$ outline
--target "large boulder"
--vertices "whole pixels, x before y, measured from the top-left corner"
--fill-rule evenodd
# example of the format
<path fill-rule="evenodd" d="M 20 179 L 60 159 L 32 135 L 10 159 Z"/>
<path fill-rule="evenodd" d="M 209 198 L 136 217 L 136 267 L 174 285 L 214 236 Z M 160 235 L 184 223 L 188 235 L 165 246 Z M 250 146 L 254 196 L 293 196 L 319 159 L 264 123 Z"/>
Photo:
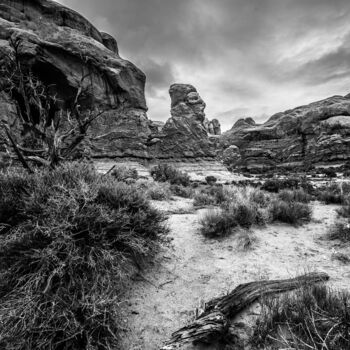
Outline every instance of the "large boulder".
<path fill-rule="evenodd" d="M 236 122 L 233 128 L 220 137 L 220 146 L 223 153 L 232 145 L 238 147 L 241 157 L 239 162 L 235 161 L 235 166 L 251 169 L 256 168 L 272 168 L 280 166 L 303 166 L 307 164 L 321 165 L 326 164 L 339 164 L 350 160 L 350 95 L 344 96 L 335 96 L 287 111 L 273 115 L 268 121 L 261 125 L 256 125 L 252 119 L 242 119 Z"/>

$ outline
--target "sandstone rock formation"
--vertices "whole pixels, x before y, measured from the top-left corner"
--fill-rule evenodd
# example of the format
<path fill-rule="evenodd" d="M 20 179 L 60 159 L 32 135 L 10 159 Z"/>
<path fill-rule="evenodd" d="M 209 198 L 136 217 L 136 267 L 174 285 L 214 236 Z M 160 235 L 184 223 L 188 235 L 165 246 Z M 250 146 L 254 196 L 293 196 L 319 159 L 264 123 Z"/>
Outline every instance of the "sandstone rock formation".
<path fill-rule="evenodd" d="M 342 163 L 350 159 L 350 94 L 344 97 L 336 96 L 304 106 L 273 115 L 267 122 L 258 126 L 251 118 L 237 121 L 231 130 L 223 134 L 220 140 L 220 145 L 223 150 L 223 156 L 227 155 L 232 145 L 238 147 L 240 156 L 233 159 L 231 166 L 251 169 L 256 168 L 273 168 L 277 166 L 303 166 L 312 164 L 316 165 Z"/>
<path fill-rule="evenodd" d="M 205 126 L 205 115 L 204 111 L 206 106 L 196 89 L 192 85 L 184 84 L 173 84 L 169 91 L 171 99 L 171 118 L 166 122 L 159 135 L 153 135 L 161 141 L 155 146 L 150 148 L 151 154 L 160 158 L 198 158 L 215 157 L 215 150 L 212 143 L 209 139 L 207 130 Z"/>
<path fill-rule="evenodd" d="M 145 75 L 131 63 L 119 57 L 116 41 L 107 34 L 101 33 L 81 15 L 53 1 L 45 0 L 24 1 L 20 0 L 2 0 L 0 10 L 0 54 L 10 50 L 9 39 L 21 39 L 20 54 L 36 75 L 44 82 L 56 85 L 58 95 L 65 100 L 77 89 L 83 76 L 88 74 L 88 79 L 83 80 L 83 87 L 91 89 L 90 93 L 85 102 L 107 108 L 116 108 L 120 106 L 147 110 L 144 94 Z"/>
<path fill-rule="evenodd" d="M 51 0 L 2 0 L 0 6 L 0 61 L 1 67 L 12 48 L 9 42 L 20 39 L 19 57 L 23 65 L 30 68 L 34 74 L 45 84 L 50 86 L 57 98 L 57 108 L 68 108 L 80 87 L 84 90 L 84 96 L 79 101 L 82 110 L 95 109 L 103 110 L 104 114 L 93 125 L 83 146 L 93 158 L 112 158 L 125 157 L 145 159 L 164 158 L 173 158 L 214 157 L 215 153 L 204 125 L 205 116 L 204 112 L 205 104 L 193 86 L 177 84 L 172 86 L 170 90 L 172 102 L 171 117 L 165 125 L 148 120 L 144 90 L 146 77 L 136 66 L 120 57 L 116 40 L 108 34 L 99 32 L 93 25 L 78 13 Z M 12 101 L 2 93 L 0 103 L 1 118 L 10 123 L 15 113 L 20 101 Z M 209 128 L 211 133 L 218 134 L 221 128 L 217 121 L 212 121 Z M 5 136 L 0 134 L 0 153 L 6 153 Z"/>
<path fill-rule="evenodd" d="M 238 147 L 234 145 L 232 145 L 228 147 L 223 151 L 222 156 L 223 163 L 229 167 L 230 168 L 235 165 L 240 163 L 242 159 L 240 151 Z"/>
<path fill-rule="evenodd" d="M 214 119 L 210 121 L 207 119 L 205 119 L 204 125 L 207 131 L 210 135 L 221 135 L 221 127 L 220 122 L 216 119 Z"/>
<path fill-rule="evenodd" d="M 84 96 L 80 100 L 81 109 L 99 109 L 106 112 L 91 128 L 87 144 L 93 157 L 103 157 L 128 156 L 143 157 L 147 154 L 145 145 L 151 132 L 148 126 L 147 109 L 144 92 L 145 82 L 145 75 L 134 64 L 121 58 L 118 53 L 118 46 L 116 40 L 108 34 L 99 32 L 92 24 L 79 14 L 55 2 L 47 0 L 24 1 L 20 0 L 2 0 L 0 7 L 0 61 L 3 68 L 8 53 L 13 49 L 10 44 L 11 41 L 19 40 L 18 54 L 22 64 L 29 68 L 44 84 L 49 85 L 57 97 L 59 108 L 68 108 L 80 87 L 84 92 Z M 1 111 L 8 106 L 1 97 L 0 104 Z M 2 119 L 8 118 L 8 113 L 2 113 Z M 4 146 L 4 138 L 0 143 Z"/>

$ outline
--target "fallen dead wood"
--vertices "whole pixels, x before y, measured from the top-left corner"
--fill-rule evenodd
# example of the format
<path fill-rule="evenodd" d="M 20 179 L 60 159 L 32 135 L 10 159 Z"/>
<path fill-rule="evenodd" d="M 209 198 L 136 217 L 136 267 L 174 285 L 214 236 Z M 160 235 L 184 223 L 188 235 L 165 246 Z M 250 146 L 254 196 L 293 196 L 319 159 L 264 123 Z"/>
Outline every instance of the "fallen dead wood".
<path fill-rule="evenodd" d="M 166 350 L 181 349 L 181 345 L 192 342 L 201 342 L 210 343 L 214 341 L 225 337 L 229 329 L 230 324 L 229 319 L 231 319 L 262 296 L 280 293 L 294 290 L 306 285 L 314 284 L 320 282 L 327 281 L 330 277 L 325 273 L 312 273 L 290 279 L 278 280 L 268 280 L 252 282 L 240 285 L 227 295 L 213 299 L 206 303 L 204 311 L 199 315 L 193 323 L 180 329 L 172 334 L 171 338 L 161 350 Z"/>

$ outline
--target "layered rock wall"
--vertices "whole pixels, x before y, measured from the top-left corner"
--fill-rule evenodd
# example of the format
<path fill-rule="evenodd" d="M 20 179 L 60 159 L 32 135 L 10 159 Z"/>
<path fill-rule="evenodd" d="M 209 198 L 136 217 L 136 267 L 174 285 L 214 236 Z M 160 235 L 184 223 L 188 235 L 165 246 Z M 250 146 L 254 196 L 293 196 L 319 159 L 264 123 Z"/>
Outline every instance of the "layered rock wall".
<path fill-rule="evenodd" d="M 256 168 L 272 168 L 280 166 L 299 166 L 323 164 L 342 163 L 350 160 L 350 94 L 344 97 L 336 96 L 304 106 L 273 115 L 267 122 L 261 125 L 257 125 L 251 119 L 239 120 L 230 131 L 224 133 L 220 140 L 223 158 L 227 149 L 233 145 L 237 147 L 235 155 L 230 165 L 234 167 L 251 169 Z"/>

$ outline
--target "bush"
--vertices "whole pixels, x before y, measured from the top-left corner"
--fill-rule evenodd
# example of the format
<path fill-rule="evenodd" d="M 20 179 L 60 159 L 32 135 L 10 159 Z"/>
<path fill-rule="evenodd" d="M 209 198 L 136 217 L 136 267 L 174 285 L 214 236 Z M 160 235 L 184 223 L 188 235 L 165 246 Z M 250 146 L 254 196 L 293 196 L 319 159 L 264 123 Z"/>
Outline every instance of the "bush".
<path fill-rule="evenodd" d="M 350 218 L 350 200 L 348 197 L 344 202 L 341 208 L 337 209 L 337 212 L 340 217 L 346 218 Z"/>
<path fill-rule="evenodd" d="M 343 243 L 349 243 L 350 241 L 350 222 L 345 222 L 347 223 L 337 223 L 332 226 L 329 233 L 328 234 L 328 239 L 331 240 L 338 240 L 342 242 Z"/>
<path fill-rule="evenodd" d="M 328 205 L 329 204 L 342 204 L 343 200 L 343 198 L 341 194 L 340 193 L 336 193 L 332 191 L 328 190 L 319 192 L 318 199 Z"/>
<path fill-rule="evenodd" d="M 181 185 L 186 187 L 190 185 L 190 180 L 189 175 L 185 173 L 178 170 L 172 166 L 167 164 L 159 164 L 151 169 L 151 176 L 152 176 L 154 180 L 161 182 L 167 182 L 167 181 L 174 185 Z"/>
<path fill-rule="evenodd" d="M 205 179 L 208 185 L 212 185 L 216 183 L 217 182 L 217 178 L 214 176 L 207 176 Z"/>
<path fill-rule="evenodd" d="M 341 186 L 335 182 L 333 182 L 321 188 L 320 188 L 318 193 L 317 196 L 318 199 L 326 204 L 341 204 L 344 202 L 345 196 L 344 198 L 344 193 Z"/>
<path fill-rule="evenodd" d="M 306 193 L 303 189 L 295 189 L 293 190 L 282 190 L 278 195 L 280 199 L 286 202 L 294 202 L 309 203 L 311 199 L 311 196 Z"/>
<path fill-rule="evenodd" d="M 200 221 L 202 234 L 208 237 L 219 237 L 226 236 L 232 233 L 234 229 L 239 226 L 248 229 L 253 225 L 264 225 L 271 220 L 270 219 L 269 207 L 263 208 L 253 201 L 251 201 L 250 196 L 257 191 L 251 188 L 247 189 L 243 188 L 239 189 L 230 187 L 230 188 L 223 189 L 223 193 L 221 194 L 225 200 L 221 201 L 222 210 L 214 210 L 205 215 L 203 220 Z M 198 194 L 202 196 L 202 204 L 206 199 L 211 204 L 216 203 L 213 196 L 209 196 L 205 194 Z M 258 200 L 262 201 L 261 196 Z"/>
<path fill-rule="evenodd" d="M 257 204 L 261 207 L 266 208 L 271 202 L 271 195 L 268 193 L 258 189 L 252 189 L 249 197 L 251 201 Z"/>
<path fill-rule="evenodd" d="M 136 169 L 134 169 L 127 167 L 123 165 L 118 165 L 112 170 L 111 175 L 113 177 L 118 181 L 122 181 L 126 182 L 131 179 L 134 180 L 138 179 L 138 173 Z"/>
<path fill-rule="evenodd" d="M 118 348 L 117 337 L 119 326 L 118 303 L 125 282 L 136 265 L 140 266 L 142 259 L 152 256 L 159 240 L 166 231 L 161 214 L 155 210 L 137 188 L 117 181 L 110 176 L 100 177 L 88 165 L 70 164 L 49 172 L 38 172 L 32 175 L 23 174 L 0 173 L 0 215 L 2 224 L 0 228 L 0 348 L 17 350 L 24 349 L 52 350 L 71 349 L 96 349 L 107 350 Z"/>
<path fill-rule="evenodd" d="M 258 204 L 247 201 L 241 201 L 243 202 L 232 203 L 228 206 L 227 211 L 231 217 L 233 217 L 236 223 L 240 226 L 244 228 L 249 228 L 253 225 L 257 225 L 262 226 L 269 222 L 269 215 L 268 210 L 259 208 Z"/>
<path fill-rule="evenodd" d="M 205 213 L 203 217 L 201 218 L 200 223 L 201 228 L 200 229 L 201 233 L 206 237 L 211 238 L 218 238 L 230 235 L 235 227 L 237 227 L 237 224 L 234 219 L 227 211 L 221 210 L 215 209 L 217 210 L 211 210 Z"/>
<path fill-rule="evenodd" d="M 225 192 L 223 186 L 217 185 L 218 186 L 213 186 L 205 188 L 203 188 L 199 191 L 196 192 L 194 196 L 194 206 L 202 206 L 215 205 L 219 205 L 226 201 L 227 200 Z"/>
<path fill-rule="evenodd" d="M 337 173 L 336 173 L 335 169 L 331 168 L 327 168 L 323 169 L 323 171 L 324 175 L 328 177 L 329 178 L 335 178 L 337 177 Z"/>
<path fill-rule="evenodd" d="M 308 204 L 296 202 L 292 201 L 293 202 L 286 202 L 282 200 L 276 200 L 272 202 L 271 211 L 273 221 L 278 221 L 290 224 L 299 224 L 303 222 L 310 222 L 312 214 L 312 209 Z"/>
<path fill-rule="evenodd" d="M 349 254 L 341 253 L 342 252 L 337 252 L 332 254 L 332 260 L 336 260 L 342 263 L 343 264 L 350 264 L 350 258 Z"/>
<path fill-rule="evenodd" d="M 337 292 L 328 288 L 324 285 L 314 286 L 310 286 L 304 285 L 300 290 L 278 297 L 265 297 L 262 301 L 262 312 L 254 327 L 251 342 L 254 347 L 268 348 L 309 349 L 321 350 L 325 349 L 332 350 L 345 350 L 349 349 L 350 339 L 349 324 L 350 326 L 350 294 L 347 292 Z"/>
<path fill-rule="evenodd" d="M 260 189 L 270 192 L 274 193 L 278 193 L 280 190 L 287 189 L 295 189 L 299 187 L 299 179 L 290 178 L 288 179 L 270 179 L 266 181 L 265 182 Z"/>
<path fill-rule="evenodd" d="M 172 185 L 170 186 L 170 190 L 173 194 L 173 195 L 185 198 L 192 198 L 194 192 L 192 188 L 188 187 L 185 187 L 181 185 Z"/>
<path fill-rule="evenodd" d="M 237 238 L 237 244 L 238 248 L 243 251 L 247 251 L 253 249 L 255 244 L 256 244 L 257 240 L 256 236 L 254 235 L 250 232 L 246 230 L 245 230 L 241 232 Z"/>
<path fill-rule="evenodd" d="M 162 201 L 165 200 L 169 200 L 171 197 L 172 192 L 171 191 L 169 184 L 162 183 L 162 184 L 155 182 L 148 182 L 148 185 L 145 191 L 147 198 L 154 200 Z"/>

